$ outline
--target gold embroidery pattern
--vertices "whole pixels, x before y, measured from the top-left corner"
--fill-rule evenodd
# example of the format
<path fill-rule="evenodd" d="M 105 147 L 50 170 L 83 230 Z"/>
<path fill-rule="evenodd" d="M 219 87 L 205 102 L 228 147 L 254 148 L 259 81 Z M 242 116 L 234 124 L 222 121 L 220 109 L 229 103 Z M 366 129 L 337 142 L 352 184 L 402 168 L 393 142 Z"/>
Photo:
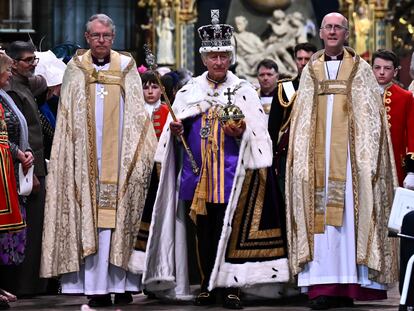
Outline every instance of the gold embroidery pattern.
<path fill-rule="evenodd" d="M 366 62 L 361 60 L 358 67 L 354 69 L 356 73 L 352 85 L 352 91 L 348 94 L 349 106 L 349 141 L 351 161 L 355 221 L 356 247 L 356 256 L 357 264 L 365 264 L 369 269 L 369 278 L 379 283 L 393 283 L 398 275 L 397 266 L 396 243 L 387 237 L 386 226 L 393 196 L 393 185 L 397 184 L 394 170 L 389 161 L 392 155 L 392 146 L 388 145 L 389 137 L 389 132 L 386 126 L 385 110 L 381 108 L 381 98 L 377 83 L 370 67 Z M 292 113 L 291 128 L 291 134 L 286 172 L 286 205 L 289 259 L 289 264 L 293 275 L 299 273 L 307 262 L 313 259 L 313 240 L 309 233 L 313 229 L 312 214 L 314 184 L 312 147 L 314 142 L 312 129 L 315 125 L 312 105 L 309 105 L 309 99 L 315 96 L 316 91 L 309 67 L 302 72 L 301 85 Z M 312 57 L 310 64 L 323 54 L 322 50 Z M 351 52 L 356 62 L 360 60 L 351 49 L 346 49 Z M 378 168 L 378 157 L 382 158 L 381 164 Z M 382 150 L 377 149 L 379 144 L 383 145 Z M 372 179 L 377 176 L 376 182 Z"/>
<path fill-rule="evenodd" d="M 285 251 L 283 245 L 280 228 L 268 229 L 260 229 L 260 225 L 264 201 L 265 189 L 267 174 L 267 168 L 255 171 L 250 170 L 246 171 L 246 176 L 242 188 L 238 204 L 233 219 L 233 230 L 230 237 L 227 252 L 228 259 L 253 258 L 259 258 L 280 257 L 285 255 Z M 248 191 L 251 186 L 252 190 Z"/>
<path fill-rule="evenodd" d="M 63 84 L 59 115 L 64 118 L 58 118 L 47 183 L 47 193 L 45 208 L 45 223 L 42 242 L 41 275 L 45 277 L 57 276 L 64 273 L 78 271 L 84 257 L 96 253 L 97 249 L 96 208 L 96 160 L 93 107 L 91 107 L 88 89 L 85 84 L 85 74 L 79 65 L 79 58 L 86 52 L 79 50 L 68 65 Z M 119 181 L 119 189 L 123 189 L 118 204 L 116 229 L 113 229 L 109 262 L 126 270 L 131 250 L 135 244 L 153 162 L 157 140 L 152 126 L 143 106 L 142 86 L 140 78 L 135 68 L 135 62 L 129 54 L 124 54 L 130 60 L 123 72 L 127 94 L 124 103 L 124 126 L 121 140 L 127 143 L 122 144 Z M 137 151 L 138 145 L 145 147 Z M 130 163 L 135 159 L 135 163 Z"/>
<path fill-rule="evenodd" d="M 384 89 L 383 100 L 385 107 L 385 109 L 387 113 L 387 117 L 388 121 L 392 118 L 391 117 L 389 113 L 391 110 L 390 103 L 391 105 L 391 98 L 388 97 L 392 96 L 392 92 L 388 90 L 391 87 L 392 83 L 391 83 Z M 388 127 L 391 128 L 391 122 L 388 122 Z"/>

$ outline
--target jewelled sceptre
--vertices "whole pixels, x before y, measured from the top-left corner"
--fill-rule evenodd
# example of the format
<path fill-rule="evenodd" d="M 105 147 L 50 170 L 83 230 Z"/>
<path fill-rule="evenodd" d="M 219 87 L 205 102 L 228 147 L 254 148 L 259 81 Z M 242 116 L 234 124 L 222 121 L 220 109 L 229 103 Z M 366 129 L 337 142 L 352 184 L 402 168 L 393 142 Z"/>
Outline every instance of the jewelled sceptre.
<path fill-rule="evenodd" d="M 195 160 L 191 150 L 188 145 L 186 141 L 184 136 L 180 133 L 179 138 L 181 139 L 182 143 L 191 163 L 193 173 L 198 176 L 200 172 L 200 170 Z M 155 57 L 149 48 L 145 43 L 144 48 L 144 49 L 146 57 L 145 59 L 147 64 L 152 71 L 155 71 L 157 67 L 156 61 Z M 155 76 L 159 85 L 172 118 L 175 123 L 177 120 L 168 97 L 167 96 L 163 85 L 158 75 L 156 73 Z"/>

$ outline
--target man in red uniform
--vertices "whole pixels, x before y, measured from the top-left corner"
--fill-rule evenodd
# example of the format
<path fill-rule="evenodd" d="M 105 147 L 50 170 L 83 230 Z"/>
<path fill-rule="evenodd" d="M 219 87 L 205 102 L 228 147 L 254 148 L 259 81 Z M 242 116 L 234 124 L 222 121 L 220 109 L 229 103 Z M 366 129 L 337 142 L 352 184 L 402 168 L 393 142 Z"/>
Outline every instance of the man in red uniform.
<path fill-rule="evenodd" d="M 398 177 L 399 185 L 408 188 L 414 187 L 414 101 L 412 93 L 405 90 L 392 81 L 397 74 L 399 69 L 399 62 L 397 56 L 392 51 L 381 49 L 373 53 L 372 63 L 375 76 L 379 84 L 384 90 L 383 96 L 393 147 Z"/>

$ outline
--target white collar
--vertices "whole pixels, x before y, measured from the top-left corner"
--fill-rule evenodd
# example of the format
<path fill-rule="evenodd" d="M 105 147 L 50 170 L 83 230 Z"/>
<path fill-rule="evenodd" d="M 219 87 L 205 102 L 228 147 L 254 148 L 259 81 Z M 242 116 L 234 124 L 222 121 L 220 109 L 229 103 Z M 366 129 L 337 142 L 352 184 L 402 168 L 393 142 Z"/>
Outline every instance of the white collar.
<path fill-rule="evenodd" d="M 146 102 L 145 103 L 145 108 L 151 117 L 154 112 L 155 111 L 160 107 L 161 103 L 161 99 L 158 100 L 158 101 L 152 104 L 150 104 Z"/>

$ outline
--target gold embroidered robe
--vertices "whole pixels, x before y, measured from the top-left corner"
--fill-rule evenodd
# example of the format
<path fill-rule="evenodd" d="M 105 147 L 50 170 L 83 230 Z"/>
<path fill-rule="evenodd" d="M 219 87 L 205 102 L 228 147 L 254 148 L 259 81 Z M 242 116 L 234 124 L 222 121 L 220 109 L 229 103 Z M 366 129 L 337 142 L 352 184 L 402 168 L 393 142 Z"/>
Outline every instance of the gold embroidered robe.
<path fill-rule="evenodd" d="M 77 54 L 68 64 L 63 80 L 56 128 L 47 178 L 47 194 L 46 198 L 41 263 L 41 277 L 51 277 L 66 273 L 78 271 L 85 257 L 96 253 L 98 247 L 97 224 L 97 170 L 94 103 L 89 97 L 87 80 L 89 74 L 81 62 L 79 56 L 84 54 L 85 50 L 78 50 Z M 112 232 L 111 240 L 110 263 L 126 270 L 129 258 L 133 249 L 138 230 L 152 168 L 157 141 L 153 127 L 144 106 L 141 80 L 137 71 L 135 62 L 129 54 L 124 54 L 131 59 L 123 71 L 124 83 L 121 91 L 124 101 L 123 124 L 120 146 L 118 189 L 118 203 L 116 213 L 116 227 Z"/>
<path fill-rule="evenodd" d="M 353 190 L 356 243 L 356 264 L 368 266 L 370 279 L 379 283 L 391 283 L 396 281 L 398 277 L 397 240 L 388 237 L 387 225 L 393 198 L 394 188 L 397 184 L 392 148 L 386 117 L 378 85 L 370 67 L 365 61 L 359 58 L 352 49 L 346 49 L 354 56 L 354 67 L 347 85 L 348 91 L 348 141 L 350 148 Z M 323 61 L 323 50 L 315 54 L 303 71 L 298 91 L 298 96 L 292 112 L 291 129 L 286 170 L 286 207 L 289 265 L 293 276 L 301 272 L 305 264 L 313 260 L 315 188 L 315 160 L 316 102 L 319 84 L 310 68 L 317 62 Z"/>

